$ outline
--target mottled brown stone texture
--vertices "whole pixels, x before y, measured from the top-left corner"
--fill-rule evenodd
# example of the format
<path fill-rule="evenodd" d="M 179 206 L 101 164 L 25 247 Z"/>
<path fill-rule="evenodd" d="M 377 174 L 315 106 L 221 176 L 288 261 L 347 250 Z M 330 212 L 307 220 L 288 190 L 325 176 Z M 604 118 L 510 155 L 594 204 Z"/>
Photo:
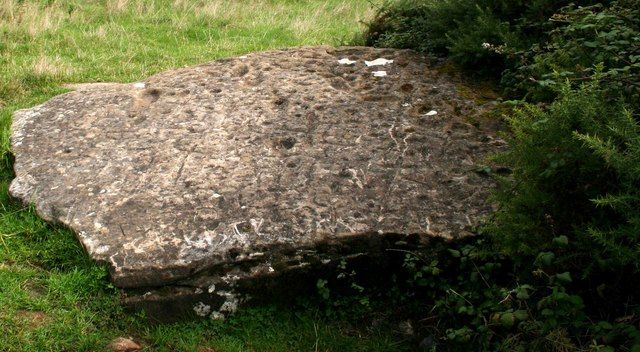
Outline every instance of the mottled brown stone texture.
<path fill-rule="evenodd" d="M 161 73 L 139 83 L 82 85 L 37 107 L 15 113 L 11 139 L 17 175 L 10 188 L 11 195 L 34 205 L 41 217 L 71 227 L 91 257 L 109 264 L 113 282 L 120 287 L 160 286 L 191 278 L 198 273 L 218 267 L 232 268 L 235 263 L 257 259 L 252 275 L 272 273 L 279 253 L 291 253 L 297 249 L 313 250 L 357 236 L 414 235 L 453 238 L 467 234 L 492 209 L 486 198 L 494 183 L 472 171 L 498 143 L 494 137 L 466 122 L 480 108 L 457 94 L 455 85 L 446 77 L 431 70 L 425 58 L 410 51 L 319 47 L 257 53 Z M 364 62 L 382 58 L 394 61 L 370 67 Z"/>

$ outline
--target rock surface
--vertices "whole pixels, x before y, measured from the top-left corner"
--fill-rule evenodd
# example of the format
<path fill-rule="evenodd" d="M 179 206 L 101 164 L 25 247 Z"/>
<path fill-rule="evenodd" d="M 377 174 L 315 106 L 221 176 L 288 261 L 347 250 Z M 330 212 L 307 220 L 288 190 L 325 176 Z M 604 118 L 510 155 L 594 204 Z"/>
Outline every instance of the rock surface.
<path fill-rule="evenodd" d="M 237 263 L 252 261 L 251 276 L 272 274 L 278 257 L 299 258 L 300 251 L 329 252 L 332 244 L 367 236 L 402 235 L 456 237 L 466 235 L 491 208 L 486 198 L 494 183 L 474 173 L 475 164 L 496 148 L 495 138 L 465 121 L 479 109 L 458 95 L 454 83 L 430 69 L 424 57 L 409 51 L 365 48 L 333 48 L 321 47 L 264 52 L 161 73 L 139 83 L 82 85 L 37 107 L 15 112 L 11 139 L 15 160 L 15 178 L 10 187 L 11 195 L 33 205 L 44 219 L 71 227 L 92 259 L 109 263 L 112 280 L 119 287 L 159 286 L 189 280 L 201 273 L 223 267 L 227 277 Z M 208 315 L 211 309 L 203 304 L 196 313 Z M 206 290 L 210 282 L 199 284 Z"/>
<path fill-rule="evenodd" d="M 107 348 L 114 352 L 134 352 L 139 351 L 143 348 L 130 338 L 118 337 L 110 342 Z"/>

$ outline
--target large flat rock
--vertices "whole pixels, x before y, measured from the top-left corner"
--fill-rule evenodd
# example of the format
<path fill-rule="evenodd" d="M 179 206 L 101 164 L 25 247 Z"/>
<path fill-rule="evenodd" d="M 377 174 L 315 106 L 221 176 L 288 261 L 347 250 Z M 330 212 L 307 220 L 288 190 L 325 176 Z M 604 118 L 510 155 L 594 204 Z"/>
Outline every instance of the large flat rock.
<path fill-rule="evenodd" d="M 460 97 L 448 78 L 429 69 L 426 59 L 410 51 L 320 47 L 258 53 L 161 73 L 136 84 L 100 84 L 80 86 L 41 105 L 14 113 L 11 142 L 15 158 L 15 180 L 10 184 L 11 195 L 34 205 L 38 213 L 47 220 L 71 227 L 91 257 L 109 264 L 113 282 L 120 287 L 160 286 L 189 278 L 200 272 L 260 258 L 263 273 L 273 272 L 277 256 L 297 249 L 316 250 L 361 236 L 409 235 L 453 238 L 467 234 L 491 208 L 486 199 L 493 182 L 474 173 L 474 164 L 495 148 L 492 137 L 464 120 L 478 111 L 472 102 Z M 368 67 L 364 62 L 382 58 L 394 61 Z"/>

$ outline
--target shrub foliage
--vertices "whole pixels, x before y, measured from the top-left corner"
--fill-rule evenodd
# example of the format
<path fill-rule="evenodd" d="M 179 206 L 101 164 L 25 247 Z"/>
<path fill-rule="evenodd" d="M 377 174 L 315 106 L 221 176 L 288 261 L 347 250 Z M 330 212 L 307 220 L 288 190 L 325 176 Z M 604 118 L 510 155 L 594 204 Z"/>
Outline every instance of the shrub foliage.
<path fill-rule="evenodd" d="M 510 147 L 492 160 L 513 170 L 509 176 L 498 176 L 502 186 L 495 196 L 500 207 L 490 223 L 481 229 L 484 238 L 455 246 L 445 258 L 418 254 L 408 257 L 406 267 L 411 275 L 409 292 L 427 303 L 425 331 L 435 349 L 517 350 L 528 351 L 549 350 L 640 351 L 640 154 L 640 0 L 590 1 L 423 0 L 399 0 L 382 6 L 365 36 L 371 45 L 411 48 L 451 60 L 469 72 L 491 75 L 500 81 L 513 106 L 506 119 L 510 128 L 504 135 Z"/>
<path fill-rule="evenodd" d="M 516 109 L 509 119 L 512 134 L 508 136 L 510 148 L 496 159 L 513 167 L 515 183 L 507 179 L 508 187 L 504 187 L 498 198 L 503 207 L 498 213 L 493 229 L 497 241 L 502 249 L 513 255 L 533 255 L 552 246 L 552 238 L 562 235 L 567 236 L 574 244 L 576 252 L 567 263 L 585 270 L 594 267 L 620 269 L 629 264 L 636 273 L 640 267 L 640 202 L 640 127 L 630 112 L 619 103 L 609 103 L 596 81 L 572 90 L 568 83 L 563 87 L 557 100 L 547 107 L 528 105 Z"/>

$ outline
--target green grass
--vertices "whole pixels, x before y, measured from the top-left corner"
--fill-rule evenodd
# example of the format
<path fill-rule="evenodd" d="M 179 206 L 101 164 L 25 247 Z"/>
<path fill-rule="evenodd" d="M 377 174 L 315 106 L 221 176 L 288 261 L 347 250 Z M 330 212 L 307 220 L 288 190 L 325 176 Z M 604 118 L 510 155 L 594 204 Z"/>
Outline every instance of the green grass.
<path fill-rule="evenodd" d="M 62 84 L 84 82 L 132 82 L 161 71 L 255 51 L 303 45 L 338 45 L 351 42 L 361 30 L 360 21 L 367 19 L 372 10 L 368 0 L 213 0 L 209 1 L 187 0 L 48 0 L 36 1 L 0 0 L 0 336 L 0 351 L 101 351 L 116 336 L 132 336 L 150 351 L 199 351 L 207 347 L 219 351 L 395 351 L 404 349 L 391 330 L 383 324 L 377 328 L 354 328 L 349 318 L 327 318 L 314 304 L 287 309 L 271 306 L 246 309 L 224 322 L 202 321 L 163 325 L 148 325 L 142 317 L 123 312 L 118 305 L 119 291 L 109 284 L 106 270 L 90 261 L 70 231 L 44 223 L 34 212 L 9 198 L 7 190 L 12 177 L 12 161 L 8 139 L 12 112 L 40 103 L 63 91 Z"/>

